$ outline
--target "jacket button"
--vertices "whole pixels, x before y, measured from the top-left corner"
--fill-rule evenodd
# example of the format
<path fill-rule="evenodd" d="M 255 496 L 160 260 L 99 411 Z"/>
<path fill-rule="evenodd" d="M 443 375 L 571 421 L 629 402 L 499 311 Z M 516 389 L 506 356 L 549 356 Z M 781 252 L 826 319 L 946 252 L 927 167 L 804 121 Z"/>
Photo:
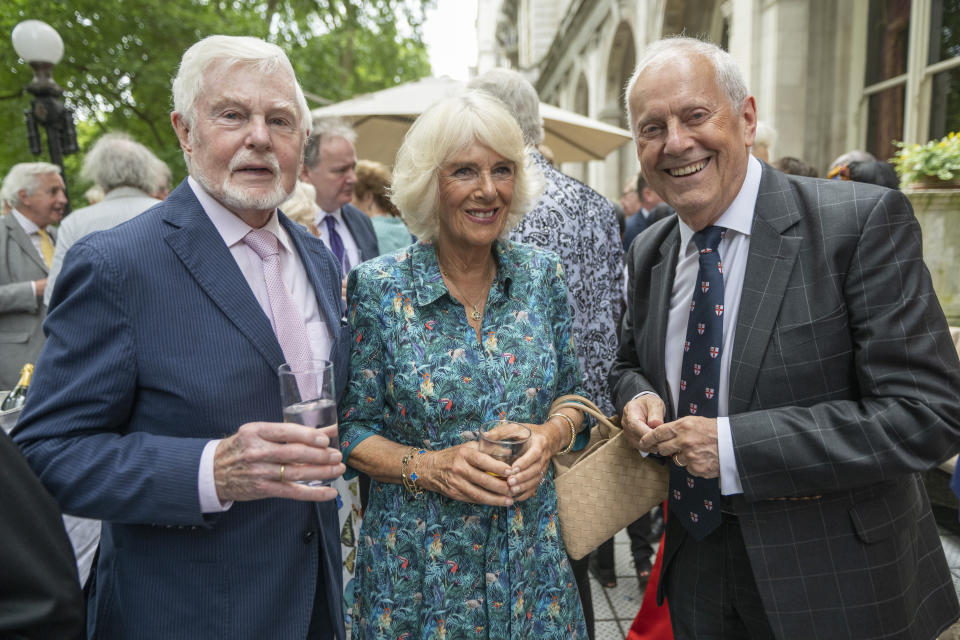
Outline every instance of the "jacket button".
<path fill-rule="evenodd" d="M 303 532 L 302 538 L 304 543 L 307 544 L 311 543 L 314 540 L 316 533 L 313 529 L 308 529 Z"/>

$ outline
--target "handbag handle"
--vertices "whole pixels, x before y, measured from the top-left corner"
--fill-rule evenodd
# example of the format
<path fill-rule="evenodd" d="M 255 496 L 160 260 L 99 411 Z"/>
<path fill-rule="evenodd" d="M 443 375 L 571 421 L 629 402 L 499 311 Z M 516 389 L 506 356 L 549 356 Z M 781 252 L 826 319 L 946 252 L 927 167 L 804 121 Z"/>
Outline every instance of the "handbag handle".
<path fill-rule="evenodd" d="M 594 417 L 598 422 L 606 427 L 611 435 L 622 430 L 618 424 L 619 420 L 618 416 L 607 417 L 592 401 L 587 398 L 577 394 L 568 394 L 556 398 L 551 405 L 548 413 L 553 413 L 562 408 L 570 408 L 582 411 Z"/>

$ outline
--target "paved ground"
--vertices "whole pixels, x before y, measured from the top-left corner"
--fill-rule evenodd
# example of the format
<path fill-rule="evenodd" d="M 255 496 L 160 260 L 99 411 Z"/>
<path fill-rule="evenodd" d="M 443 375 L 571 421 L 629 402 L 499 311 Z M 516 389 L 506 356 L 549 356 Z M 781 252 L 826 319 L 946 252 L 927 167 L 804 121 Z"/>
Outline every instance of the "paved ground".
<path fill-rule="evenodd" d="M 623 640 L 640 607 L 643 595 L 639 590 L 629 546 L 629 538 L 624 530 L 615 536 L 615 550 L 614 554 L 617 579 L 617 587 L 605 590 L 591 575 L 591 584 L 596 622 L 595 626 L 596 640 Z"/>

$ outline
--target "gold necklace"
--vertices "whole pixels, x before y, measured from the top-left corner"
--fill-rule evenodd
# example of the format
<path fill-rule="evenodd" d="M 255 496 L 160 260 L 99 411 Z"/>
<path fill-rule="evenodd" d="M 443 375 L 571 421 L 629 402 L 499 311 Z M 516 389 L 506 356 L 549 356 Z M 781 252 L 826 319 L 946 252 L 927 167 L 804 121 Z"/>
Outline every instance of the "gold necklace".
<path fill-rule="evenodd" d="M 479 309 L 479 305 L 474 303 L 461 292 L 458 287 L 455 286 L 450 278 L 449 273 L 441 267 L 440 272 L 446 279 L 446 283 L 449 287 L 453 287 L 458 299 L 461 298 L 471 305 L 473 310 L 471 314 L 473 321 L 480 321 L 483 315 Z M 492 282 L 492 277 L 487 278 L 487 292 L 489 292 L 489 287 Z"/>

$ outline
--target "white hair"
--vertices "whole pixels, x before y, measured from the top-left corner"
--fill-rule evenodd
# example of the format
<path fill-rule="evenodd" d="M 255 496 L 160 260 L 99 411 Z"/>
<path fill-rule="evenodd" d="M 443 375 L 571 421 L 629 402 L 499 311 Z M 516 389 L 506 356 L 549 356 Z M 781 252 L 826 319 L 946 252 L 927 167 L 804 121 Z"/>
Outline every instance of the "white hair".
<path fill-rule="evenodd" d="M 645 70 L 654 65 L 668 63 L 670 58 L 682 54 L 703 57 L 711 63 L 715 71 L 717 86 L 724 92 L 735 111 L 739 111 L 749 94 L 746 84 L 739 68 L 730 54 L 714 44 L 693 38 L 681 36 L 673 36 L 653 42 L 644 50 L 633 74 L 627 84 L 624 98 L 631 129 L 634 133 L 635 119 L 630 100 L 634 88 L 640 76 Z"/>
<path fill-rule="evenodd" d="M 531 147 L 526 145 L 518 123 L 502 102 L 484 91 L 473 90 L 441 101 L 428 108 L 411 126 L 397 155 L 393 174 L 391 199 L 400 211 L 409 230 L 422 240 L 434 240 L 439 233 L 439 169 L 477 141 L 515 164 L 514 189 L 509 213 L 502 237 L 515 227 L 541 195 L 545 182 L 543 175 L 531 160 Z"/>
<path fill-rule="evenodd" d="M 60 168 L 55 164 L 43 162 L 34 162 L 32 163 L 20 163 L 13 166 L 4 179 L 0 192 L 2 199 L 13 207 L 20 207 L 23 203 L 20 198 L 19 191 L 25 191 L 28 196 L 33 194 L 39 187 L 39 177 L 52 173 L 60 174 Z"/>
<path fill-rule="evenodd" d="M 276 45 L 254 37 L 240 36 L 212 35 L 192 45 L 184 54 L 172 87 L 174 111 L 180 114 L 187 126 L 192 129 L 196 118 L 196 103 L 203 90 L 204 75 L 209 66 L 215 62 L 223 62 L 228 66 L 239 64 L 249 64 L 264 74 L 273 74 L 282 69 L 288 71 L 293 82 L 301 127 L 305 134 L 310 130 L 309 108 L 292 66 L 284 51 Z"/>
<path fill-rule="evenodd" d="M 757 121 L 754 145 L 762 145 L 771 148 L 776 141 L 778 136 L 777 131 L 770 125 L 763 121 Z"/>
<path fill-rule="evenodd" d="M 513 114 L 521 129 L 526 143 L 535 146 L 541 144 L 544 138 L 543 123 L 539 110 L 540 100 L 533 85 L 519 72 L 509 69 L 497 68 L 486 72 L 468 83 L 468 88 L 486 91 L 503 102 Z"/>
<path fill-rule="evenodd" d="M 126 133 L 109 133 L 100 137 L 85 156 L 81 173 L 81 178 L 94 183 L 107 193 L 116 188 L 124 186 L 134 187 L 149 194 L 155 191 L 158 183 L 157 170 L 157 163 L 163 164 L 147 147 L 135 141 Z"/>

